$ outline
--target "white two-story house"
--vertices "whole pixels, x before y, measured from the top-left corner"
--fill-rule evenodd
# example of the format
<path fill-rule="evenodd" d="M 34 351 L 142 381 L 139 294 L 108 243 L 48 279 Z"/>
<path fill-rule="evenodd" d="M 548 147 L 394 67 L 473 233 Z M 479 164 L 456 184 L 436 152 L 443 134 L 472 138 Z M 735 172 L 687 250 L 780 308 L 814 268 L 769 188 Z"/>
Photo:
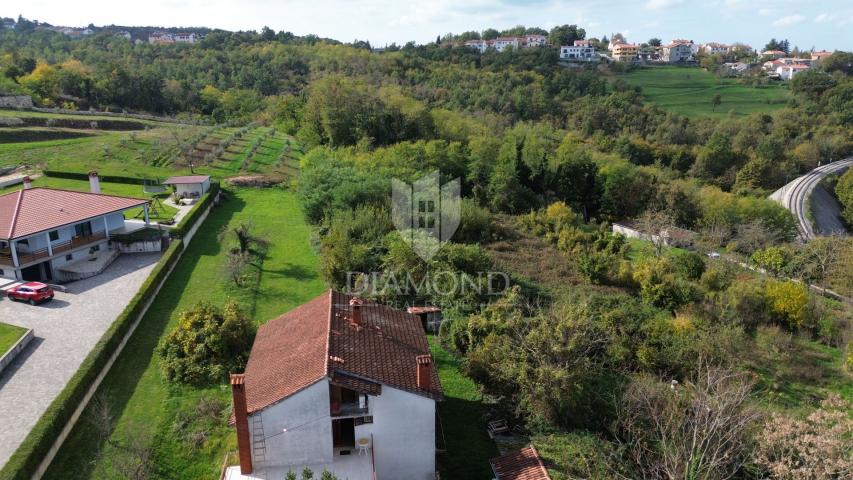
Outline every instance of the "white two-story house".
<path fill-rule="evenodd" d="M 234 412 L 232 420 L 236 428 L 240 466 L 229 467 L 225 472 L 227 480 L 245 480 L 283 478 L 290 470 L 297 474 L 307 467 L 318 477 L 325 469 L 344 480 L 434 480 L 436 469 L 436 401 L 442 400 L 442 392 L 420 317 L 383 305 L 367 304 L 355 297 L 330 291 L 259 327 L 244 374 L 231 375 Z"/>
<path fill-rule="evenodd" d="M 81 260 L 94 251 L 106 249 L 111 235 L 126 232 L 124 212 L 142 207 L 145 215 L 145 224 L 148 224 L 148 200 L 100 194 L 97 174 L 92 174 L 90 181 L 95 193 L 46 188 L 33 188 L 28 178 L 24 178 L 24 189 L 0 196 L 0 278 L 35 281 L 62 281 L 61 267 Z"/>
<path fill-rule="evenodd" d="M 560 58 L 564 60 L 573 61 L 594 61 L 598 59 L 595 49 L 589 40 L 575 40 L 573 45 L 569 46 L 561 46 L 560 53 Z"/>

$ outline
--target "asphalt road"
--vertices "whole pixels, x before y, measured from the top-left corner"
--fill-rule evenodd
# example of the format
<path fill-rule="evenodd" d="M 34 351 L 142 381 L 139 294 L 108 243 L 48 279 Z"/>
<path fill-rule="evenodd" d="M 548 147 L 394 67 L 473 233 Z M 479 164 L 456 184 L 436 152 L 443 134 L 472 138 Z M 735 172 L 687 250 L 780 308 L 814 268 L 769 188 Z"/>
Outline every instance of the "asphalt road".
<path fill-rule="evenodd" d="M 819 167 L 787 184 L 772 194 L 769 199 L 777 201 L 793 213 L 797 221 L 801 240 L 807 241 L 815 237 L 815 229 L 806 215 L 806 203 L 815 188 L 824 177 L 832 173 L 840 173 L 853 165 L 853 158 L 842 159 Z M 815 211 L 815 222 L 826 222 L 827 215 L 821 211 Z M 834 228 L 832 223 L 822 224 L 817 225 L 819 232 L 830 231 Z M 818 204 L 815 210 L 822 210 L 822 206 Z"/>
<path fill-rule="evenodd" d="M 34 329 L 34 338 L 9 367 L 0 374 L 0 417 L 4 421 L 0 433 L 0 467 L 2 467 L 55 397 L 63 388 L 107 328 L 124 308 L 154 267 L 161 254 L 123 254 L 101 274 L 91 278 L 67 284 L 67 292 L 57 292 L 52 302 L 36 306 L 0 299 L 0 321 Z"/>

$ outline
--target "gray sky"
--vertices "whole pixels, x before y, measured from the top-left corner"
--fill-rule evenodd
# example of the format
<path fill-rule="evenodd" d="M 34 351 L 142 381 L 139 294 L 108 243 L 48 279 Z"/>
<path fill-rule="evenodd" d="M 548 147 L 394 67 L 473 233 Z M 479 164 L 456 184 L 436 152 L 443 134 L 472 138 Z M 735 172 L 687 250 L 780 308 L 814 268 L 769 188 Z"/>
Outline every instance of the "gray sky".
<path fill-rule="evenodd" d="M 275 30 L 287 30 L 299 35 L 311 33 L 344 41 L 368 40 L 375 46 L 412 40 L 419 42 L 433 41 L 440 34 L 493 27 L 500 29 L 520 24 L 548 28 L 558 24 L 573 23 L 585 28 L 589 37 L 621 31 L 629 41 L 641 42 L 656 36 L 667 42 L 673 38 L 685 38 L 700 42 L 714 41 L 731 43 L 739 40 L 760 49 L 771 37 L 789 39 L 791 44 L 804 48 L 853 50 L 853 0 L 637 0 L 584 1 L 568 0 L 424 0 L 419 2 L 386 0 L 148 0 L 141 2 L 124 2 L 117 0 L 3 0 L 0 16 L 23 16 L 58 25 L 74 26 L 115 24 L 141 26 L 201 26 L 231 30 L 257 30 L 266 25 Z"/>

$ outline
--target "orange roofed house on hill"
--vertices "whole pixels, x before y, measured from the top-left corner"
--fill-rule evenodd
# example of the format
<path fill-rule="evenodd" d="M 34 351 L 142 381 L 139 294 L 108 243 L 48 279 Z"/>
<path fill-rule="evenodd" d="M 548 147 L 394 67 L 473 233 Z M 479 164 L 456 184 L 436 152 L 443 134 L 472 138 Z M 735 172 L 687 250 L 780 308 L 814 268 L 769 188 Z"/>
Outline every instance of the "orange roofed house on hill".
<path fill-rule="evenodd" d="M 232 419 L 236 430 L 240 465 L 227 467 L 225 479 L 232 480 L 283 478 L 289 470 L 297 473 L 307 466 L 317 475 L 325 469 L 345 480 L 431 480 L 435 478 L 436 429 L 436 403 L 443 395 L 420 317 L 387 306 L 367 303 L 358 298 L 333 291 L 329 291 L 269 322 L 259 328 L 244 374 L 231 375 L 234 412 Z"/>
<path fill-rule="evenodd" d="M 148 199 L 101 195 L 98 174 L 93 171 L 90 175 L 90 192 L 82 192 L 49 188 L 33 188 L 28 176 L 24 178 L 24 189 L 0 196 L 0 278 L 15 280 L 58 282 L 73 278 L 66 278 L 63 268 L 85 260 L 94 252 L 108 250 L 111 236 L 142 228 L 148 224 Z M 143 207 L 145 222 L 126 222 L 123 212 Z"/>

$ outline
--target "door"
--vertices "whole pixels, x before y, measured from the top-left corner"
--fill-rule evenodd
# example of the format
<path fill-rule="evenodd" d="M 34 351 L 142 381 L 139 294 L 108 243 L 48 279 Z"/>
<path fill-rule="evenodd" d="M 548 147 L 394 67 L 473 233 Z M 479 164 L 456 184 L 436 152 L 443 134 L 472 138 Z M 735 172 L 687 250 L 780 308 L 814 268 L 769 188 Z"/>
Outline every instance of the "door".
<path fill-rule="evenodd" d="M 333 446 L 336 448 L 354 448 L 355 444 L 354 422 L 353 418 L 332 420 Z"/>
<path fill-rule="evenodd" d="M 75 235 L 78 237 L 88 237 L 92 235 L 92 231 L 91 222 L 86 222 L 75 225 Z"/>

